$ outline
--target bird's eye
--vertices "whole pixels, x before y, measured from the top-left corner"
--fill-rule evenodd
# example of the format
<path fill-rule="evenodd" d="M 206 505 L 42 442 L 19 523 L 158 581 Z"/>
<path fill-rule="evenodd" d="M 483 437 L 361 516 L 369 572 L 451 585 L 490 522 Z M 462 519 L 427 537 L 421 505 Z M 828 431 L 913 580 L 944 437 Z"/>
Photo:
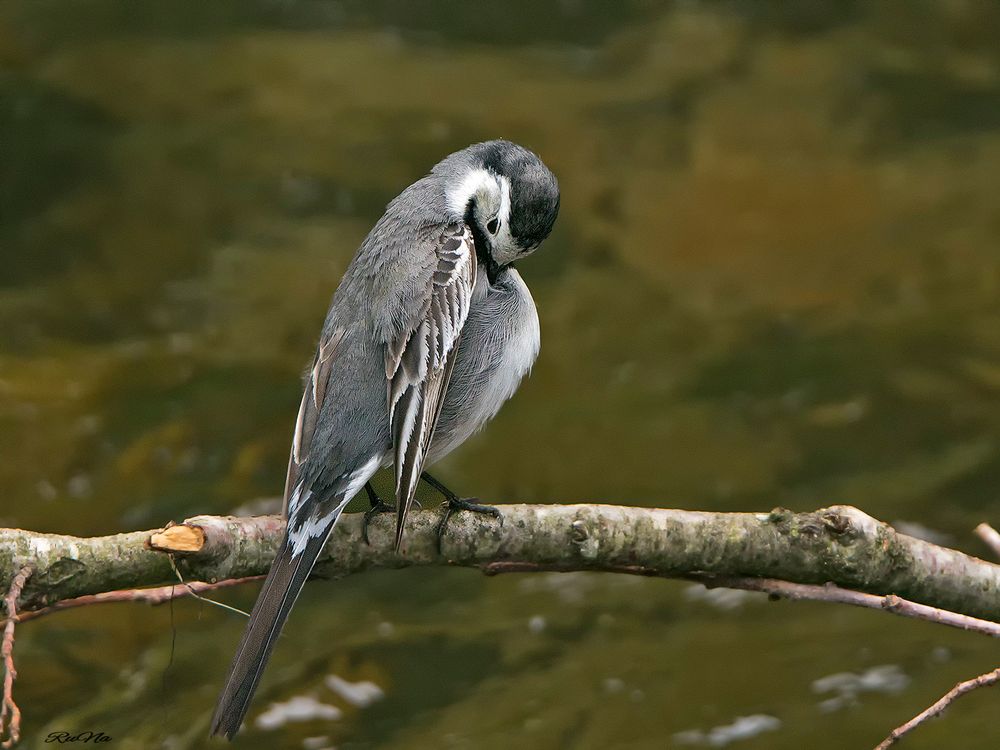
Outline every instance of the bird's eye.
<path fill-rule="evenodd" d="M 487 223 L 486 227 L 489 232 L 494 235 L 497 233 L 500 227 L 500 222 L 499 217 L 495 217 Z"/>

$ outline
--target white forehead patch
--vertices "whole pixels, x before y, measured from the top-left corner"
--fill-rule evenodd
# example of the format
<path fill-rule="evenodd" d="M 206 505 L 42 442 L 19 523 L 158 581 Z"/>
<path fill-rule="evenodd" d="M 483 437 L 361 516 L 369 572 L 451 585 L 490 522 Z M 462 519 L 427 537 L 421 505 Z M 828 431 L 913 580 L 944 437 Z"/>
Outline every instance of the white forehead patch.
<path fill-rule="evenodd" d="M 452 213 L 463 218 L 470 199 L 477 194 L 484 193 L 497 197 L 501 190 L 497 176 L 484 168 L 477 168 L 470 172 L 454 186 L 447 191 L 446 197 L 448 208 Z M 505 192 L 509 194 L 509 189 Z"/>

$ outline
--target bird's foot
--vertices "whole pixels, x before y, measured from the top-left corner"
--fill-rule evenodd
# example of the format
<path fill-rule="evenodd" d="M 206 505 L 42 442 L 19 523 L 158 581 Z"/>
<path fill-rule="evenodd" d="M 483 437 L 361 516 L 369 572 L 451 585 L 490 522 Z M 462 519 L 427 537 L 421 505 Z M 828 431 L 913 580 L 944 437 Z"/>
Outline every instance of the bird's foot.
<path fill-rule="evenodd" d="M 396 509 L 394 505 L 391 505 L 378 499 L 377 503 L 373 503 L 369 509 L 364 512 L 362 523 L 362 536 L 366 545 L 371 546 L 368 531 L 369 525 L 372 519 L 380 513 L 395 513 Z"/>
<path fill-rule="evenodd" d="M 482 514 L 487 514 L 498 520 L 503 526 L 503 516 L 499 508 L 474 502 L 477 498 L 468 499 L 450 496 L 443 505 L 444 509 L 444 514 L 437 528 L 437 539 L 439 553 L 441 550 L 443 537 L 449 520 L 452 514 L 458 511 L 467 511 Z"/>
<path fill-rule="evenodd" d="M 368 529 L 371 521 L 374 517 L 380 513 L 396 513 L 396 506 L 383 501 L 375 491 L 370 482 L 364 486 L 365 491 L 368 496 L 370 504 L 370 508 L 364 513 L 362 524 L 362 536 L 366 545 L 371 546 L 368 533 Z M 413 503 L 418 509 L 422 509 L 421 503 L 414 498 Z"/>

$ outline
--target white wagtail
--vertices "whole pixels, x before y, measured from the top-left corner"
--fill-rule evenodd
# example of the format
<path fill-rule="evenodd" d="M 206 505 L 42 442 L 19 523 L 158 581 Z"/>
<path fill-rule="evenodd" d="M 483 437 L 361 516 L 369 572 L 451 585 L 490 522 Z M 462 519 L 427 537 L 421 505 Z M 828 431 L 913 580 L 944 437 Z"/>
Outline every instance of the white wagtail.
<path fill-rule="evenodd" d="M 444 457 L 484 425 L 512 394 L 537 357 L 540 339 L 537 313 L 531 294 L 512 264 L 532 253 L 549 234 L 559 211 L 558 180 L 534 153 L 509 141 L 498 140 L 473 145 L 447 157 L 393 200 L 359 248 L 334 295 L 298 412 L 285 490 L 287 531 L 258 597 L 219 698 L 211 731 L 232 738 L 240 728 L 263 670 L 284 623 L 344 507 L 381 467 L 394 463 L 397 519 L 395 543 L 397 550 L 421 475 L 447 496 L 450 509 L 495 510 L 464 502 L 423 472 L 424 467 Z"/>

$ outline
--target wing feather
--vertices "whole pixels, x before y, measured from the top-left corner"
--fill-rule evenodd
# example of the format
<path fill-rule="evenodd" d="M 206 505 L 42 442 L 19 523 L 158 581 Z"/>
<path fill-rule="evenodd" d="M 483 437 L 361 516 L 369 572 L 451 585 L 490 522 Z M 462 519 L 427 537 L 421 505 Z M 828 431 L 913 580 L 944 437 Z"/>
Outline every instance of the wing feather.
<path fill-rule="evenodd" d="M 304 388 L 302 399 L 296 420 L 283 497 L 283 513 L 287 515 L 290 496 L 296 484 L 301 466 L 308 457 L 319 413 L 325 398 L 334 355 L 346 332 L 345 327 L 336 327 L 321 339 L 314 361 Z"/>
<path fill-rule="evenodd" d="M 472 234 L 465 225 L 453 225 L 444 230 L 435 248 L 437 264 L 430 277 L 427 296 L 417 315 L 395 340 L 388 341 L 386 349 L 386 371 L 388 382 L 388 403 L 395 466 L 397 513 L 396 548 L 400 545 L 405 520 L 412 503 L 451 375 L 454 357 L 469 310 L 476 281 L 477 262 Z"/>

